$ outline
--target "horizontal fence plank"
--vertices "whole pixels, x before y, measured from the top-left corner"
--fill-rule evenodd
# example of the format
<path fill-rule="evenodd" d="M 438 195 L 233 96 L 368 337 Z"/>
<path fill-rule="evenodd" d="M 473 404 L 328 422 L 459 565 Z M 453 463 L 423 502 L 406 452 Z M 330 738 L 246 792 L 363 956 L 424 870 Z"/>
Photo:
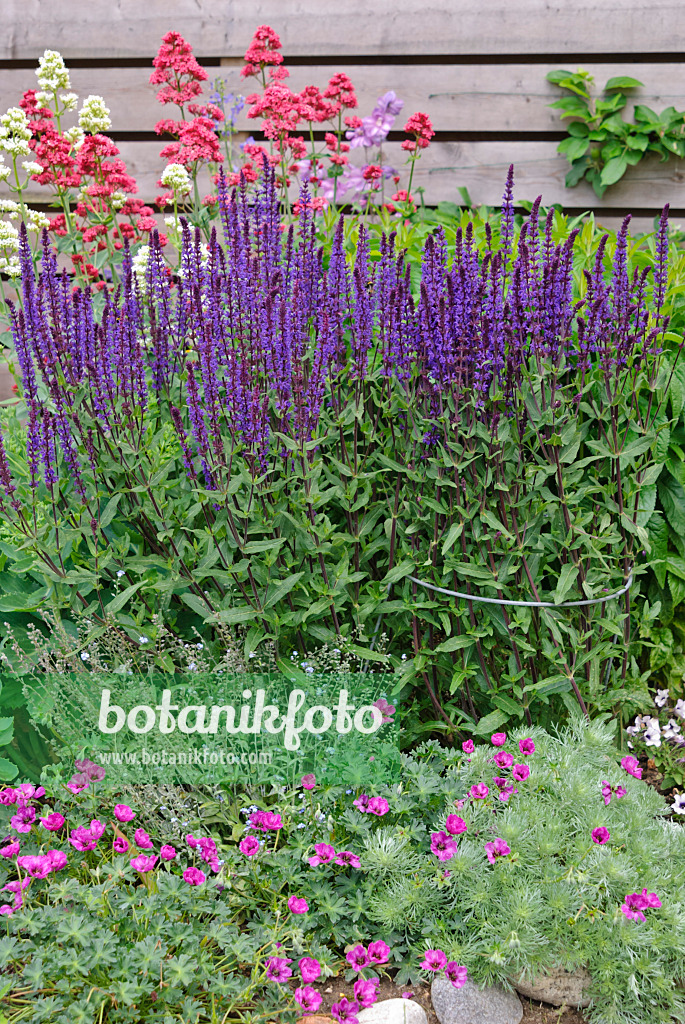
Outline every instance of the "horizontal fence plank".
<path fill-rule="evenodd" d="M 413 184 L 425 187 L 425 201 L 431 205 L 444 200 L 459 202 L 458 186 L 466 186 L 476 204 L 499 205 L 509 164 L 514 163 L 516 174 L 516 199 L 531 200 L 542 193 L 544 205 L 559 203 L 567 207 L 601 210 L 606 207 L 628 212 L 633 208 L 659 209 L 667 201 L 675 208 L 685 207 L 685 162 L 673 159 L 663 162 L 650 156 L 628 171 L 624 179 L 608 190 L 601 201 L 585 182 L 570 190 L 565 187 L 564 180 L 568 165 L 557 153 L 554 142 L 439 142 L 429 146 L 417 166 Z M 165 163 L 159 157 L 160 142 L 127 142 L 119 143 L 122 157 L 138 182 L 140 199 L 152 200 L 160 190 L 156 183 Z M 388 143 L 385 148 L 385 160 L 406 177 L 404 166 L 405 154 L 398 143 Z M 28 202 L 43 203 L 49 201 L 50 191 L 37 187 L 28 197 Z M 7 195 L 6 186 L 0 189 L 0 195 Z M 203 181 L 204 192 L 210 186 Z"/>
<path fill-rule="evenodd" d="M 171 28 L 182 33 L 193 45 L 197 54 L 207 56 L 242 56 L 257 25 L 269 23 L 281 36 L 286 54 L 309 56 L 326 55 L 394 55 L 588 53 L 649 53 L 674 53 L 683 49 L 681 0 L 606 0 L 601 5 L 591 0 L 446 0 L 428 0 L 418 11 L 415 0 L 377 0 L 372 4 L 356 0 L 320 0 L 316 10 L 301 0 L 227 0 L 219 6 L 214 0 L 118 0 L 67 0 L 51 4 L 46 14 L 46 0 L 3 0 L 3 30 L 0 40 L 0 59 L 30 59 L 45 48 L 57 49 L 67 57 L 141 57 L 156 52 L 160 37 Z"/>
<path fill-rule="evenodd" d="M 345 71 L 356 86 L 359 104 L 356 114 L 367 115 L 380 95 L 393 88 L 405 104 L 397 123 L 399 129 L 404 123 L 403 116 L 422 109 L 429 114 L 437 131 L 492 132 L 536 132 L 563 129 L 558 112 L 547 106 L 563 93 L 545 79 L 547 72 L 559 68 L 557 64 L 451 65 L 342 65 L 334 70 Z M 71 85 L 82 101 L 91 93 L 102 95 L 110 109 L 114 132 L 151 132 L 159 119 L 176 114 L 174 106 L 159 104 L 156 97 L 157 88 L 149 84 L 149 71 L 144 68 L 91 67 L 72 70 Z M 645 85 L 636 91 L 623 116 L 630 120 L 635 101 L 659 110 L 669 105 L 685 111 L 685 64 L 644 62 L 622 69 Z M 19 103 L 24 90 L 37 87 L 35 75 L 29 68 L 0 69 L 0 112 Z M 248 94 L 255 88 L 254 81 L 241 79 L 239 66 L 211 68 L 204 94 L 208 97 L 213 79 L 224 79 L 227 93 Z M 312 83 L 324 88 L 334 69 L 329 66 L 293 66 L 288 84 L 294 92 Z M 600 88 L 618 71 L 614 64 L 585 64 Z M 255 131 L 261 122 L 249 119 L 244 109 L 236 122 L 240 130 Z M 70 116 L 69 124 L 75 122 L 76 114 Z"/>

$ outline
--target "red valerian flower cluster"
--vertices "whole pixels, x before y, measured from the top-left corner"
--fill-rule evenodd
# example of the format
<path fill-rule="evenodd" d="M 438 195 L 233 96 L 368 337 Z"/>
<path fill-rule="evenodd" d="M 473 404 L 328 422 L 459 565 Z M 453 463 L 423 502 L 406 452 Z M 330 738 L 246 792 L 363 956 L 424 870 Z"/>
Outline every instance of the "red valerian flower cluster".
<path fill-rule="evenodd" d="M 423 149 L 428 147 L 431 138 L 435 135 L 430 118 L 425 113 L 417 112 L 409 118 L 404 127 L 404 132 L 415 137 L 402 142 L 402 148 L 407 151 L 413 153 L 419 149 Z"/>

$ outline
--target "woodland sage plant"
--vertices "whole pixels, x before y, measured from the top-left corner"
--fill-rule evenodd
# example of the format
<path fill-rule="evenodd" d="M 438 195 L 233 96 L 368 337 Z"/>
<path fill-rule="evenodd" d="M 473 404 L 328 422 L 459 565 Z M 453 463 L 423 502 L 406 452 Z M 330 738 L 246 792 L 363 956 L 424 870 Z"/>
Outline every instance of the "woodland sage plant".
<path fill-rule="evenodd" d="M 541 225 L 538 199 L 519 233 L 514 231 L 513 168 L 508 177 L 499 237 L 486 225 L 485 245 L 477 248 L 471 227 L 458 231 L 452 253 L 440 227 L 425 242 L 418 291 L 412 285 L 413 266 L 389 234 L 373 259 L 366 228 L 360 223 L 350 261 L 340 218 L 329 257 L 317 246 L 311 198 L 303 187 L 298 224 L 282 232 L 274 172 L 265 164 L 257 199 L 245 187 L 218 186 L 224 245 L 214 231 L 208 247 L 185 226 L 179 273 L 171 278 L 155 234 L 148 251 L 125 252 L 121 286 L 97 314 L 90 290 L 73 290 L 45 238 L 37 274 L 25 231 L 21 240 L 22 299 L 10 312 L 23 400 L 8 413 L 0 449 L 3 609 L 29 612 L 50 605 L 65 617 L 79 608 L 95 623 L 92 638 L 114 626 L 131 650 L 155 638 L 155 615 L 181 639 L 199 629 L 210 648 L 224 626 L 240 631 L 246 659 L 267 641 L 282 655 L 324 643 L 403 667 L 398 686 L 412 686 L 420 708 L 441 728 L 496 728 L 510 719 L 545 720 L 566 707 L 619 708 L 633 667 L 630 658 L 630 584 L 638 577 L 656 476 L 655 445 L 668 420 L 664 398 L 671 369 L 662 364 L 668 211 L 660 219 L 654 280 L 628 266 L 628 218 L 619 234 L 611 267 L 605 267 L 603 242 L 577 298 L 573 286 L 575 231 L 559 242 L 552 238 L 552 214 Z M 389 656 L 375 650 L 380 628 L 389 636 Z M 621 590 L 621 599 L 567 608 L 568 602 L 596 601 Z M 456 600 L 430 587 L 466 594 Z"/>

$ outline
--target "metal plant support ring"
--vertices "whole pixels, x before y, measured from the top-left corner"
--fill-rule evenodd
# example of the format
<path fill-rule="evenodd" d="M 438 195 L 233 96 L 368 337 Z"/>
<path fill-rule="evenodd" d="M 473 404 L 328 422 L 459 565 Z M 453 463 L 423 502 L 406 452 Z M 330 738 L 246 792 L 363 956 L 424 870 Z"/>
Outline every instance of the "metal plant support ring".
<path fill-rule="evenodd" d="M 520 601 L 476 596 L 439 587 L 409 575 L 408 579 L 428 589 L 451 596 L 474 602 L 521 607 L 567 608 L 592 605 L 606 602 L 622 596 L 630 589 L 633 581 L 633 570 L 631 570 L 626 583 L 622 589 L 604 597 L 593 599 L 558 603 L 550 602 Z"/>

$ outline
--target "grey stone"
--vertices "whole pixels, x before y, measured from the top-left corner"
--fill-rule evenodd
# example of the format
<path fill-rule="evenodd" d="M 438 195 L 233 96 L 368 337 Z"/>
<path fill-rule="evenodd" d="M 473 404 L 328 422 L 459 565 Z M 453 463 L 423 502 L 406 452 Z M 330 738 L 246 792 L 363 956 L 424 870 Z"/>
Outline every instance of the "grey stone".
<path fill-rule="evenodd" d="M 436 978 L 431 987 L 431 994 L 434 1010 L 441 1024 L 519 1024 L 523 1016 L 523 1011 L 520 1001 L 515 993 L 505 991 L 501 986 L 491 986 L 481 990 L 468 979 L 462 988 L 457 989 L 446 978 Z"/>
<path fill-rule="evenodd" d="M 397 998 L 382 1001 L 357 1013 L 359 1024 L 427 1024 L 427 1015 L 421 1006 L 412 999 Z"/>
<path fill-rule="evenodd" d="M 550 969 L 548 973 L 537 976 L 530 980 L 518 980 L 512 977 L 511 980 L 519 993 L 526 997 L 557 1006 L 564 1005 L 581 1008 L 589 1006 L 591 1001 L 587 991 L 592 983 L 592 978 L 588 971 L 582 967 L 573 972 L 569 972 L 560 967 Z"/>

